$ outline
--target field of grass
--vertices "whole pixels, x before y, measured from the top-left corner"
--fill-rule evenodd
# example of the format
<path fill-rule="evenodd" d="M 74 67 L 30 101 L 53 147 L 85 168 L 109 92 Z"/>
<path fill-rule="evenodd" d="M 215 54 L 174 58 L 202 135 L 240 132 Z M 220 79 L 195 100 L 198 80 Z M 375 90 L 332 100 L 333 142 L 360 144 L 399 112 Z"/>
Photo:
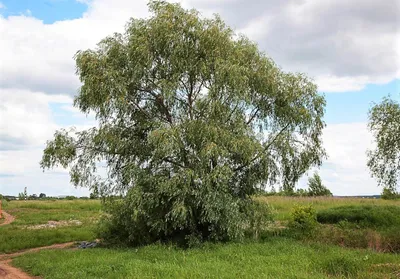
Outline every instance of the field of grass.
<path fill-rule="evenodd" d="M 183 250 L 174 246 L 157 244 L 133 249 L 109 247 L 101 247 L 85 250 L 48 250 L 20 256 L 14 259 L 12 264 L 35 276 L 46 278 L 400 278 L 400 255 L 395 253 L 382 253 L 375 251 L 367 244 L 363 250 L 348 247 L 358 247 L 364 232 L 370 233 L 375 231 L 359 229 L 352 226 L 344 226 L 339 220 L 339 224 L 320 225 L 316 235 L 310 238 L 294 239 L 287 233 L 268 234 L 265 239 L 257 241 L 248 240 L 243 243 L 206 244 L 199 248 Z M 10 202 L 5 210 L 15 216 L 16 220 L 13 224 L 0 227 L 0 254 L 27 248 L 77 240 L 92 240 L 95 236 L 93 228 L 101 210 L 99 201 L 32 201 Z M 377 207 L 383 212 L 388 208 L 396 210 L 400 202 L 371 199 L 339 198 L 301 198 L 279 197 L 258 197 L 257 199 L 270 204 L 275 212 L 275 219 L 283 223 L 290 219 L 290 213 L 294 205 L 313 205 L 317 212 L 336 212 L 330 218 L 343 214 L 349 214 L 349 210 L 336 210 L 340 207 L 353 205 L 357 214 L 364 211 L 357 210 L 360 206 Z M 72 220 L 81 220 L 82 225 L 52 229 L 28 230 L 28 226 L 45 223 L 50 220 Z M 341 247 L 334 240 L 346 236 L 342 233 L 349 233 L 348 238 L 360 237 L 355 246 Z M 395 232 L 400 231 L 399 226 L 394 224 Z"/>
<path fill-rule="evenodd" d="M 317 244 L 311 245 L 284 238 L 272 238 L 262 243 L 240 243 L 206 245 L 202 248 L 184 250 L 164 245 L 153 245 L 136 249 L 99 249 L 70 251 L 43 251 L 37 254 L 28 254 L 14 260 L 14 265 L 23 268 L 33 275 L 48 278 L 191 278 L 328 278 L 332 276 L 350 276 L 354 278 L 381 278 L 385 275 L 390 275 L 392 270 L 382 269 L 382 264 L 395 267 L 400 265 L 400 258 L 394 255 L 373 253 L 369 251 L 361 251 Z"/>
<path fill-rule="evenodd" d="M 360 198 L 347 198 L 325 197 L 292 197 L 270 196 L 266 197 L 262 196 L 258 196 L 257 200 L 269 203 L 272 207 L 275 213 L 275 217 L 277 220 L 281 220 L 285 221 L 290 219 L 290 213 L 294 205 L 312 205 L 315 210 L 318 211 L 335 207 L 355 205 L 354 206 L 366 205 L 389 206 L 400 206 L 400 200 L 384 200 L 380 199 Z"/>
<path fill-rule="evenodd" d="M 13 201 L 6 204 L 3 209 L 16 218 L 12 224 L 0 227 L 0 253 L 9 253 L 24 249 L 49 245 L 56 243 L 79 240 L 92 240 L 95 236 L 94 229 L 96 220 L 100 213 L 101 206 L 99 201 L 87 200 L 77 200 L 69 201 L 63 200 L 61 201 Z M 81 225 L 39 229 L 31 229 L 30 227 L 36 225 L 45 224 L 49 221 L 69 221 L 76 220 L 82 223 Z"/>
<path fill-rule="evenodd" d="M 360 227 L 371 228 L 379 230 L 385 230 L 392 227 L 400 228 L 400 206 L 388 205 L 347 205 L 345 206 L 335 207 L 319 211 L 317 217 L 318 223 L 337 224 L 343 222 L 349 222 L 359 226 Z"/>

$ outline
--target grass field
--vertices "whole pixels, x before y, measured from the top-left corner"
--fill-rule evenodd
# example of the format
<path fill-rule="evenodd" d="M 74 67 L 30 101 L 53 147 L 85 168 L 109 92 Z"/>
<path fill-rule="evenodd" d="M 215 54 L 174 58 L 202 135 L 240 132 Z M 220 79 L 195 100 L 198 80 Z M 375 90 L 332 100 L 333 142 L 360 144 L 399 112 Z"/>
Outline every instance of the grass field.
<path fill-rule="evenodd" d="M 275 218 L 278 220 L 289 220 L 291 211 L 294 205 L 311 205 L 318 211 L 335 207 L 355 205 L 355 206 L 364 205 L 373 205 L 382 206 L 389 205 L 400 206 L 400 200 L 384 200 L 380 199 L 360 198 L 345 198 L 323 197 L 291 197 L 271 196 L 265 197 L 261 196 L 256 198 L 258 200 L 269 203 L 272 207 L 275 212 Z"/>
<path fill-rule="evenodd" d="M 94 233 L 95 221 L 99 217 L 101 205 L 99 201 L 94 201 L 90 200 L 86 201 L 79 200 L 69 201 L 61 200 L 63 201 L 15 201 L 9 202 L 2 208 L 15 217 L 15 221 L 12 224 L 0 227 L 0 253 L 9 253 L 24 249 L 54 244 L 69 241 L 94 239 L 95 235 Z M 68 221 L 76 220 L 81 221 L 82 225 L 60 227 L 48 229 L 30 229 L 34 225 L 45 224 L 49 221 Z"/>
<path fill-rule="evenodd" d="M 400 278 L 400 255 L 393 253 L 380 253 L 371 249 L 358 249 L 342 247 L 321 241 L 317 238 L 295 239 L 285 234 L 278 233 L 259 241 L 247 241 L 243 243 L 206 244 L 200 248 L 184 250 L 174 246 L 157 244 L 134 249 L 103 247 L 85 250 L 48 250 L 21 256 L 14 259 L 12 264 L 35 276 L 46 278 Z M 95 221 L 100 214 L 100 203 L 96 201 L 46 201 L 10 202 L 5 209 L 16 217 L 15 223 L 0 228 L 0 254 L 21 249 L 74 240 L 92 240 L 95 236 L 94 231 Z M 284 222 L 290 219 L 290 213 L 294 205 L 313 205 L 317 212 L 342 206 L 399 206 L 400 202 L 370 199 L 322 198 L 257 197 L 262 201 L 267 202 L 274 208 L 276 220 Z M 72 219 L 82 221 L 82 225 L 53 229 L 27 230 L 27 226 L 45 223 L 50 220 L 69 220 Z M 321 230 L 325 238 L 333 237 L 327 230 Z M 320 225 L 329 229 L 337 225 Z M 360 231 L 352 227 L 349 231 Z"/>
<path fill-rule="evenodd" d="M 359 251 L 324 245 L 310 245 L 283 238 L 273 238 L 263 243 L 219 244 L 211 245 L 198 249 L 183 250 L 163 245 L 153 245 L 137 249 L 97 249 L 73 251 L 43 251 L 37 254 L 26 255 L 15 259 L 13 263 L 34 275 L 46 278 L 189 278 L 326 278 L 330 276 L 347 276 L 363 278 L 382 278 L 386 275 L 391 275 L 392 270 L 382 269 L 381 264 L 400 265 L 400 258 L 394 255 L 373 253 L 369 251 Z"/>

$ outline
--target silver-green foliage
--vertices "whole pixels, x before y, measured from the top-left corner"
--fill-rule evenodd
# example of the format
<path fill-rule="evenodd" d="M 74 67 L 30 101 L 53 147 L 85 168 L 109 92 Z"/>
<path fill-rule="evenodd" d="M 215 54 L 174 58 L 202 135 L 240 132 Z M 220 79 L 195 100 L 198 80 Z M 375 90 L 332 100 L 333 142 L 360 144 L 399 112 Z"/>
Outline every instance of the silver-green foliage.
<path fill-rule="evenodd" d="M 148 3 L 152 16 L 147 19 L 133 19 L 128 23 L 124 34 L 116 34 L 101 41 L 95 50 L 79 51 L 76 56 L 77 72 L 83 85 L 75 99 L 74 105 L 85 113 L 94 112 L 99 126 L 82 132 L 59 130 L 45 148 L 41 165 L 44 169 L 56 166 L 70 167 L 71 180 L 74 185 L 101 189 L 102 194 L 119 192 L 127 195 L 115 208 L 109 224 L 133 244 L 152 242 L 157 239 L 188 238 L 222 240 L 242 237 L 249 223 L 248 209 L 252 202 L 250 197 L 259 187 L 278 182 L 292 186 L 310 166 L 319 165 L 325 154 L 321 140 L 325 99 L 317 93 L 317 87 L 304 75 L 283 72 L 245 36 L 237 36 L 218 16 L 205 20 L 194 10 L 184 10 L 180 5 L 156 1 Z M 101 177 L 96 172 L 98 161 L 107 164 L 107 178 Z"/>
<path fill-rule="evenodd" d="M 308 195 L 313 196 L 332 196 L 332 194 L 330 190 L 325 186 L 323 184 L 321 178 L 318 173 L 314 173 L 314 175 L 308 179 Z"/>
<path fill-rule="evenodd" d="M 400 103 L 390 98 L 384 98 L 382 102 L 373 106 L 369 112 L 369 129 L 373 134 L 376 142 L 376 146 L 374 150 L 369 150 L 368 155 L 369 159 L 367 164 L 373 176 L 377 178 L 379 184 L 385 188 L 395 191 L 399 185 L 400 177 Z"/>

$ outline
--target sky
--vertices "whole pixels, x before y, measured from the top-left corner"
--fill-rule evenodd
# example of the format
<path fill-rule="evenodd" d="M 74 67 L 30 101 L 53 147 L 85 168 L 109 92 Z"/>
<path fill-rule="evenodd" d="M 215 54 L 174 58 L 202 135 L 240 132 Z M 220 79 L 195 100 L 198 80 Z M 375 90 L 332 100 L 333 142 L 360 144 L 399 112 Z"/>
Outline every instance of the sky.
<path fill-rule="evenodd" d="M 175 0 L 187 8 L 197 8 L 205 18 L 217 13 L 238 33 L 244 34 L 252 40 L 285 71 L 302 72 L 313 78 L 321 94 L 325 95 L 327 102 L 325 119 L 327 126 L 324 131 L 323 140 L 329 157 L 324 162 L 319 172 L 325 185 L 336 195 L 364 195 L 379 194 L 381 190 L 366 168 L 366 150 L 373 148 L 373 139 L 367 128 L 368 109 L 388 94 L 400 101 L 400 0 L 394 0 L 264 0 Z M 62 168 L 44 172 L 38 167 L 46 141 L 51 139 L 56 129 L 73 126 L 83 129 L 96 125 L 93 116 L 85 116 L 72 106 L 72 100 L 80 85 L 75 69 L 73 57 L 76 51 L 95 47 L 101 39 L 115 32 L 123 32 L 125 23 L 132 17 L 141 18 L 149 16 L 146 1 L 136 0 L 0 0 L 0 194 L 16 195 L 27 186 L 29 194 L 66 195 L 88 196 L 88 189 L 75 189 L 69 182 L 68 172 Z M 306 187 L 307 175 L 299 181 L 299 187 Z"/>

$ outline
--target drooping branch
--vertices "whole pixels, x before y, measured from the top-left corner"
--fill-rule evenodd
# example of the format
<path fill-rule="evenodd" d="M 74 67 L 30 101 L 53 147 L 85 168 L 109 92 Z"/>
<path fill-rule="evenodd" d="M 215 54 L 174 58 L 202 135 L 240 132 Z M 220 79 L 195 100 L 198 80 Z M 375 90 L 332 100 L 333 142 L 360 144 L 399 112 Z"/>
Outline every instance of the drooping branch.
<path fill-rule="evenodd" d="M 259 111 L 259 108 L 254 109 L 256 110 L 252 110 L 255 111 L 250 113 L 251 117 L 249 119 L 246 123 L 246 125 L 249 125 L 254 119 Z"/>
<path fill-rule="evenodd" d="M 289 123 L 283 127 L 275 136 L 263 149 L 263 151 L 265 151 L 269 149 L 272 145 L 278 138 L 290 125 Z M 262 153 L 258 153 L 257 155 L 246 164 L 244 164 L 234 169 L 234 171 L 239 171 L 253 163 L 255 161 L 260 157 Z"/>

